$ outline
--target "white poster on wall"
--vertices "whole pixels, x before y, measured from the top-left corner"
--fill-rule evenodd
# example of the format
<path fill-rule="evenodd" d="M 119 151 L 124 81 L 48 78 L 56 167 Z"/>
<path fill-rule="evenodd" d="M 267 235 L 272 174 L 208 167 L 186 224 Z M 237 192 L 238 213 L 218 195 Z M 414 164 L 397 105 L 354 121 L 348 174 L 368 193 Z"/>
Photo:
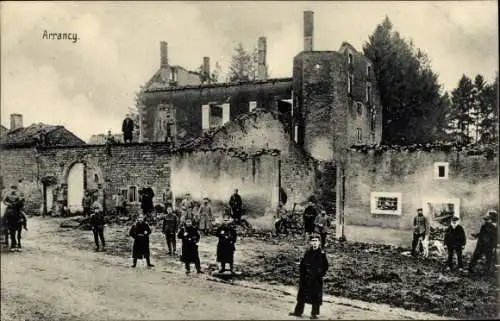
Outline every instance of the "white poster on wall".
<path fill-rule="evenodd" d="M 386 192 L 371 192 L 371 214 L 382 214 L 397 215 L 401 215 L 402 211 L 402 193 Z"/>
<path fill-rule="evenodd" d="M 432 221 L 440 221 L 449 217 L 453 216 L 460 217 L 460 199 L 456 198 L 449 198 L 423 197 L 422 200 L 422 207 L 424 216 L 428 217 Z"/>

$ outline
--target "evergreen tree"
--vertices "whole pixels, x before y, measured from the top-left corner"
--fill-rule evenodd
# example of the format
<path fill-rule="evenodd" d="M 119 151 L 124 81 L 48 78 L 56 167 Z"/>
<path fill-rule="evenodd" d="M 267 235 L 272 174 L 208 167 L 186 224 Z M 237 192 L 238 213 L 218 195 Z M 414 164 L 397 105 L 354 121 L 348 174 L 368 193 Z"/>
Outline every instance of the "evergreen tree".
<path fill-rule="evenodd" d="M 479 141 L 482 143 L 498 143 L 499 105 L 498 107 L 499 87 L 498 73 L 493 83 L 485 85 L 481 97 L 481 103 L 479 112 L 480 116 L 479 131 Z"/>
<path fill-rule="evenodd" d="M 457 88 L 452 91 L 452 104 L 450 112 L 448 116 L 449 122 L 450 134 L 452 135 L 451 139 L 456 142 L 462 144 L 471 144 L 472 138 L 469 131 L 470 127 L 474 120 L 471 115 L 476 103 L 474 92 L 474 86 L 472 80 L 465 75 L 463 75 L 460 80 Z"/>
<path fill-rule="evenodd" d="M 414 47 L 413 43 L 402 38 L 399 33 L 392 30 L 393 26 L 387 16 L 382 23 L 378 25 L 363 47 L 364 54 L 372 61 L 383 109 L 383 142 L 387 144 L 400 144 L 423 143 L 435 140 L 443 134 L 445 123 L 446 98 L 441 97 L 438 76 L 431 70 L 429 57 L 421 50 Z"/>
<path fill-rule="evenodd" d="M 228 82 L 249 81 L 257 79 L 257 64 L 258 66 L 257 54 L 258 52 L 256 48 L 251 52 L 247 52 L 243 47 L 242 43 L 239 43 L 235 50 L 231 63 L 229 67 L 229 72 L 227 78 Z"/>

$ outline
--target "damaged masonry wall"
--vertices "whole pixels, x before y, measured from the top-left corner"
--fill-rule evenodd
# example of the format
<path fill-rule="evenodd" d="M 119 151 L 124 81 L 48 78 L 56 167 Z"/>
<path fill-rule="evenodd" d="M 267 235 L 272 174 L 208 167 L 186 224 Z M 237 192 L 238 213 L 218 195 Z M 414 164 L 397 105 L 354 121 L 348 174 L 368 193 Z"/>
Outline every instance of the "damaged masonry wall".
<path fill-rule="evenodd" d="M 345 220 L 347 225 L 357 225 L 387 227 L 399 229 L 411 229 L 413 217 L 416 213 L 416 209 L 425 206 L 424 201 L 428 199 L 447 199 L 458 198 L 460 202 L 460 216 L 467 235 L 478 230 L 486 210 L 490 208 L 498 209 L 499 199 L 498 170 L 498 157 L 495 153 L 496 147 L 487 149 L 463 148 L 456 149 L 451 146 L 427 145 L 429 146 L 389 147 L 378 147 L 360 146 L 351 148 L 347 163 L 346 196 Z M 402 193 L 402 215 L 372 214 L 370 207 L 370 192 L 395 192 Z M 445 162 L 449 164 L 448 179 L 435 179 L 435 162 Z M 384 235 L 379 235 L 382 240 Z"/>
<path fill-rule="evenodd" d="M 43 205 L 43 182 L 52 188 L 54 204 L 68 207 L 68 187 L 73 183 L 68 181 L 68 174 L 73 165 L 79 163 L 84 164 L 84 184 L 89 189 L 97 189 L 104 196 L 106 209 L 112 210 L 115 206 L 112 196 L 120 191 L 134 186 L 138 189 L 144 187 L 148 181 L 155 192 L 155 203 L 161 202 L 163 191 L 172 187 L 175 195 L 179 195 L 196 186 L 203 186 L 209 199 L 221 199 L 227 203 L 234 185 L 242 181 L 252 182 L 252 199 L 259 204 L 261 209 L 273 206 L 273 195 L 277 195 L 277 185 L 272 181 L 276 174 L 276 164 L 280 153 L 276 151 L 264 151 L 259 155 L 252 155 L 257 165 L 249 170 L 250 163 L 236 150 L 226 151 L 221 149 L 203 150 L 178 149 L 170 152 L 165 144 L 133 144 L 129 145 L 112 145 L 110 156 L 106 152 L 106 147 L 102 145 L 70 146 L 41 149 L 37 151 L 33 148 L 16 148 L 4 149 L 1 154 L 2 168 L 1 172 L 4 186 L 17 185 L 25 194 L 27 201 L 27 210 L 31 212 L 39 212 Z M 132 213 L 140 211 L 140 204 L 136 201 L 129 203 Z M 190 191 L 195 199 L 199 200 L 200 188 Z M 183 175 L 188 167 L 190 171 L 189 177 Z M 276 192 L 272 193 L 274 185 Z"/>

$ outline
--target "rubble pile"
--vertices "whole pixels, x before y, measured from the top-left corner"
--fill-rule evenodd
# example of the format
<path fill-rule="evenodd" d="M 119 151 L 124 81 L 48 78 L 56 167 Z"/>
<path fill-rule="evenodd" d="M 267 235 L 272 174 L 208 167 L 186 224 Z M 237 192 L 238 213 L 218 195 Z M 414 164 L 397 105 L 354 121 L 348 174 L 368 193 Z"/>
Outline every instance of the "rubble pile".
<path fill-rule="evenodd" d="M 387 304 L 408 309 L 464 319 L 497 318 L 497 282 L 495 278 L 480 277 L 475 279 L 460 275 L 443 274 L 444 260 L 424 260 L 400 255 L 405 249 L 389 246 L 358 243 L 334 243 L 326 249 L 331 267 L 325 278 L 324 291 L 329 294 L 367 301 Z M 250 266 L 245 266 L 245 275 L 263 281 L 297 286 L 299 275 L 299 263 L 305 247 L 296 247 L 297 243 L 287 239 L 280 242 L 280 253 L 259 256 Z M 466 263 L 471 258 L 465 257 Z"/>

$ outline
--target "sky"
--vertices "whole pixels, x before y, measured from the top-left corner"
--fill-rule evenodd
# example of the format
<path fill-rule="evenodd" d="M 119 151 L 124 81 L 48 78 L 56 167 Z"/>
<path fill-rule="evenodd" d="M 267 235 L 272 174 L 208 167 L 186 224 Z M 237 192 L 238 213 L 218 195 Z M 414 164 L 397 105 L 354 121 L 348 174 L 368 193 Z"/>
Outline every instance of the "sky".
<path fill-rule="evenodd" d="M 429 55 L 433 70 L 439 74 L 439 80 L 446 91 L 455 88 L 462 73 L 472 77 L 480 73 L 490 82 L 498 69 L 498 1 L 366 2 L 348 1 L 308 2 L 104 2 L 1 2 L 1 123 L 9 129 L 11 112 L 22 114 L 24 126 L 39 122 L 64 126 L 86 141 L 91 135 L 108 131 L 121 132 L 121 123 L 129 108 L 134 106 L 135 93 L 146 83 L 160 66 L 160 41 L 168 41 L 169 63 L 194 70 L 202 64 L 203 56 L 210 56 L 212 68 L 218 61 L 226 73 L 234 48 L 241 41 L 246 49 L 256 48 L 259 35 L 267 37 L 267 61 L 271 77 L 291 77 L 293 57 L 303 49 L 303 10 L 314 10 L 314 50 L 338 50 L 344 40 L 359 50 L 386 15 L 391 19 L 395 30 Z M 80 41 L 41 39 L 46 29 L 48 33 L 55 32 L 77 33 Z"/>

